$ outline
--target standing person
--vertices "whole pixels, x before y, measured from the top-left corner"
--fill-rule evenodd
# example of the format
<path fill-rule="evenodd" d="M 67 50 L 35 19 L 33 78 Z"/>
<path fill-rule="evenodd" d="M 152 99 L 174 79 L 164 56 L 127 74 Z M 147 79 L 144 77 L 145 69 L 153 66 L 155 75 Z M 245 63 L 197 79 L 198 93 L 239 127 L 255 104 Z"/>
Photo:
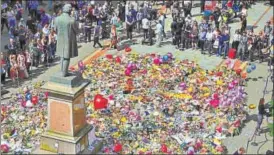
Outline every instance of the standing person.
<path fill-rule="evenodd" d="M 127 35 L 127 39 L 133 40 L 132 39 L 132 33 L 133 29 L 134 19 L 132 15 L 131 16 L 131 12 L 129 12 L 129 14 L 127 16 L 126 23 Z"/>
<path fill-rule="evenodd" d="M 53 62 L 53 61 L 55 58 L 56 47 L 57 39 L 57 35 L 55 31 L 53 30 L 51 30 L 51 32 L 49 36 L 49 62 Z"/>
<path fill-rule="evenodd" d="M 3 54 L 1 51 L 0 61 L 1 59 L 1 71 L 0 69 L 1 77 L 1 84 L 4 84 L 5 83 L 6 71 L 6 62 Z"/>
<path fill-rule="evenodd" d="M 97 43 L 100 47 L 100 48 L 104 47 L 100 44 L 99 39 L 101 33 L 101 29 L 100 25 L 96 25 L 96 27 L 94 29 L 94 43 L 93 47 L 95 48 L 95 47 Z"/>
<path fill-rule="evenodd" d="M 267 21 L 266 25 L 264 27 L 264 32 L 265 36 L 267 39 L 267 43 L 269 43 L 270 39 L 271 38 L 269 38 L 273 28 L 272 27 L 270 24 L 270 21 Z"/>
<path fill-rule="evenodd" d="M 238 57 L 237 55 L 238 59 L 240 56 L 240 60 L 244 60 L 244 53 L 245 53 L 247 49 L 247 45 L 248 39 L 245 31 L 244 30 L 242 37 L 241 35 L 240 41 L 238 47 L 237 53 Z"/>
<path fill-rule="evenodd" d="M 185 44 L 185 48 L 190 48 L 192 45 L 192 37 L 191 36 L 192 32 L 192 28 L 190 23 L 186 23 L 185 33 L 184 34 Z"/>
<path fill-rule="evenodd" d="M 30 54 L 32 55 L 33 59 L 33 65 L 36 67 L 38 67 L 40 62 L 40 53 L 37 42 L 34 38 L 29 45 Z"/>
<path fill-rule="evenodd" d="M 98 25 L 100 15 L 100 11 L 98 7 L 98 6 L 97 4 L 93 10 L 93 13 L 92 13 L 94 17 L 97 24 Z"/>
<path fill-rule="evenodd" d="M 30 52 L 27 50 L 25 51 L 26 65 L 26 69 L 28 74 L 30 74 L 30 68 L 32 64 L 32 60 L 33 62 L 32 57 L 32 56 Z"/>
<path fill-rule="evenodd" d="M 37 15 L 38 7 L 39 5 L 37 0 L 32 0 L 29 5 L 30 5 L 30 11 L 29 11 L 31 16 L 33 19 L 37 19 Z"/>
<path fill-rule="evenodd" d="M 189 16 L 188 15 L 192 16 L 191 13 L 192 6 L 192 2 L 187 0 L 185 0 L 184 3 L 184 9 L 185 17 Z"/>
<path fill-rule="evenodd" d="M 205 4 L 205 0 L 200 0 L 201 4 L 200 2 L 200 13 L 202 14 L 204 12 Z"/>
<path fill-rule="evenodd" d="M 0 11 L 2 12 L 1 17 L 1 35 L 3 33 L 4 27 L 5 25 L 8 31 L 9 29 L 7 15 L 6 11 L 2 10 L 4 11 Z"/>
<path fill-rule="evenodd" d="M 209 54 L 210 56 L 212 54 L 213 46 L 213 40 L 214 34 L 213 36 L 213 31 L 212 30 L 214 29 L 209 28 L 206 35 L 206 47 Z"/>
<path fill-rule="evenodd" d="M 144 40 L 148 39 L 148 31 L 150 26 L 150 22 L 147 17 L 148 16 L 144 16 L 143 20 L 142 18 L 142 22 L 143 36 Z"/>
<path fill-rule="evenodd" d="M 177 25 L 177 19 L 175 18 L 173 18 L 173 23 L 172 21 L 171 25 L 170 29 L 171 27 L 171 32 L 173 40 L 173 44 L 175 45 L 176 44 L 175 41 L 175 37 Z"/>
<path fill-rule="evenodd" d="M 198 40 L 198 36 L 199 32 L 198 23 L 195 21 L 193 25 L 191 34 L 192 42 L 192 49 L 193 49 L 197 48 Z"/>
<path fill-rule="evenodd" d="M 233 37 L 232 48 L 236 49 L 236 51 L 237 51 L 241 36 L 240 31 L 241 30 L 236 30 L 234 36 Z"/>
<path fill-rule="evenodd" d="M 206 39 L 206 33 L 207 35 L 206 29 L 202 29 L 202 32 L 199 33 L 199 43 L 201 50 L 201 54 L 205 54 L 204 51 L 204 46 Z"/>
<path fill-rule="evenodd" d="M 139 10 L 137 14 L 137 18 L 136 16 L 137 22 L 136 21 L 137 26 L 137 30 L 139 34 L 140 33 L 142 25 L 142 20 L 144 17 L 143 18 L 143 14 L 142 10 Z"/>
<path fill-rule="evenodd" d="M 26 41 L 26 37 L 27 33 L 23 25 L 21 25 L 18 33 L 19 35 L 20 49 L 23 50 L 25 49 Z"/>
<path fill-rule="evenodd" d="M 49 55 L 48 45 L 49 41 L 48 37 L 46 35 L 42 35 L 42 39 L 41 40 L 43 52 L 44 57 L 43 61 L 46 67 L 48 65 Z"/>
<path fill-rule="evenodd" d="M 159 19 L 161 21 L 163 33 L 163 37 L 166 38 L 165 29 L 165 18 L 166 18 L 163 12 L 162 11 Z"/>
<path fill-rule="evenodd" d="M 241 32 L 244 32 L 246 29 L 247 25 L 247 21 L 246 16 L 243 15 L 241 19 Z"/>
<path fill-rule="evenodd" d="M 216 28 L 219 28 L 220 23 L 221 19 L 221 13 L 220 9 L 216 7 L 214 10 L 213 14 Z"/>
<path fill-rule="evenodd" d="M 84 29 L 85 39 L 85 43 L 90 42 L 91 42 L 91 30 L 92 32 L 91 28 L 92 30 L 91 22 L 89 18 L 86 18 L 85 20 Z"/>
<path fill-rule="evenodd" d="M 158 47 L 161 47 L 162 35 L 163 35 L 162 32 L 163 34 L 163 29 L 162 25 L 161 20 L 159 20 L 156 26 L 156 30 L 157 44 Z"/>
<path fill-rule="evenodd" d="M 255 130 L 256 134 L 255 132 L 256 135 L 260 135 L 260 128 L 263 121 L 263 118 L 265 117 L 263 117 L 265 113 L 265 107 L 264 102 L 265 102 L 264 98 L 261 98 L 259 102 L 258 111 L 257 121 L 256 132 Z"/>
<path fill-rule="evenodd" d="M 214 32 L 213 33 L 214 38 L 213 49 L 213 53 L 217 55 L 218 55 L 218 50 L 220 42 L 221 37 L 220 32 L 217 28 L 216 28 Z"/>
<path fill-rule="evenodd" d="M 34 35 L 36 33 L 35 20 L 32 20 L 34 19 L 30 16 L 28 16 L 28 18 L 26 22 L 27 29 L 29 29 Z"/>
<path fill-rule="evenodd" d="M 10 64 L 11 66 L 10 73 L 10 77 L 13 83 L 15 82 L 15 80 L 18 76 L 18 65 L 16 59 L 16 55 L 15 54 L 11 54 L 9 57 Z"/>
<path fill-rule="evenodd" d="M 114 47 L 114 49 L 117 49 L 117 44 L 118 40 L 117 39 L 117 35 L 116 26 L 114 25 L 112 25 L 111 32 L 111 41 L 110 48 Z"/>
<path fill-rule="evenodd" d="M 224 44 L 223 49 L 223 59 L 225 59 L 229 50 L 229 44 L 230 38 L 228 30 L 225 30 L 224 37 L 223 35 L 224 39 L 223 37 Z"/>
<path fill-rule="evenodd" d="M 180 21 L 178 23 L 174 23 L 176 24 L 175 27 L 175 42 L 177 46 L 178 50 L 180 47 L 181 42 L 182 44 L 182 36 L 181 38 L 182 34 L 183 26 L 183 22 L 181 18 L 180 17 Z"/>
<path fill-rule="evenodd" d="M 18 67 L 19 78 L 20 77 L 22 79 L 28 78 L 28 75 L 26 65 L 26 59 L 23 53 L 24 52 L 20 52 L 17 57 L 17 61 L 19 69 Z"/>

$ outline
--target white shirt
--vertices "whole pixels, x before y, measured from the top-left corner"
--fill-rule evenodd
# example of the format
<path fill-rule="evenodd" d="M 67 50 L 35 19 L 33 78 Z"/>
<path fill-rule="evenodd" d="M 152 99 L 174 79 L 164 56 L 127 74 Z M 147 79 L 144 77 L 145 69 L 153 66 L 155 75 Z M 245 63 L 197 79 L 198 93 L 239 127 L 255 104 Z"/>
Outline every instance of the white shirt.
<path fill-rule="evenodd" d="M 163 28 L 162 24 L 158 23 L 156 26 L 156 32 L 157 34 L 161 34 L 163 29 Z"/>
<path fill-rule="evenodd" d="M 248 14 L 247 13 L 248 10 L 246 9 L 242 9 L 241 13 L 244 15 L 245 15 L 246 18 Z"/>
<path fill-rule="evenodd" d="M 213 32 L 208 32 L 207 31 L 206 38 L 208 41 L 212 41 L 213 39 Z"/>
<path fill-rule="evenodd" d="M 91 5 L 95 5 L 95 1 L 93 0 L 91 0 L 90 3 Z"/>
<path fill-rule="evenodd" d="M 145 29 L 149 29 L 149 24 L 150 26 L 149 20 L 147 18 L 143 18 L 145 19 L 142 19 L 142 28 Z"/>
<path fill-rule="evenodd" d="M 233 39 L 233 41 L 240 41 L 240 37 L 242 37 L 238 34 L 234 34 Z"/>
<path fill-rule="evenodd" d="M 44 35 L 48 36 L 50 33 L 50 32 L 49 28 L 44 27 L 42 30 Z"/>

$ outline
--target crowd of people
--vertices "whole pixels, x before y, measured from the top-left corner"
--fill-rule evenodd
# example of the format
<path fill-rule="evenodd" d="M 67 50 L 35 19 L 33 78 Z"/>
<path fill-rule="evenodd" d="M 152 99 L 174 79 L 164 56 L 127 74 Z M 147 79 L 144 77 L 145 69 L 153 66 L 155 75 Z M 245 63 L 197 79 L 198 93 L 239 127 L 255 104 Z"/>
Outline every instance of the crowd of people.
<path fill-rule="evenodd" d="M 247 25 L 248 7 L 254 3 L 253 1 L 240 1 L 234 0 L 222 1 L 218 1 L 215 10 L 211 12 L 205 12 L 202 0 L 201 11 L 203 18 L 200 24 L 193 16 L 192 18 L 192 1 L 186 1 L 182 2 L 176 1 L 165 1 L 165 9 L 158 11 L 154 4 L 158 1 L 146 2 L 139 2 L 137 8 L 129 2 L 121 1 L 115 6 L 111 1 L 107 1 L 103 4 L 97 4 L 93 1 L 69 1 L 73 7 L 71 14 L 79 24 L 78 42 L 91 42 L 93 36 L 94 48 L 98 43 L 99 47 L 104 47 L 100 42 L 101 39 L 110 39 L 111 43 L 109 47 L 117 48 L 119 42 L 122 38 L 117 31 L 125 32 L 123 30 L 125 24 L 126 38 L 132 40 L 134 32 L 139 33 L 143 33 L 143 39 L 142 43 L 148 42 L 150 45 L 154 45 L 154 37 L 156 37 L 156 45 L 160 47 L 163 40 L 168 38 L 165 32 L 167 13 L 171 13 L 173 20 L 171 24 L 171 30 L 173 43 L 178 49 L 182 50 L 190 48 L 195 49 L 200 49 L 202 54 L 216 55 L 226 58 L 231 47 L 236 50 L 236 58 L 243 60 L 254 60 L 257 54 L 262 62 L 264 58 L 263 49 L 268 47 L 270 40 L 270 36 L 273 32 L 269 21 L 263 31 L 257 35 L 254 34 L 253 29 L 247 30 Z M 5 27 L 8 29 L 9 39 L 9 44 L 5 47 L 8 51 L 1 63 L 6 67 L 2 69 L 2 75 L 7 74 L 13 81 L 18 77 L 27 79 L 31 66 L 39 67 L 42 64 L 47 67 L 55 60 L 55 56 L 57 37 L 54 25 L 54 20 L 62 11 L 62 5 L 55 3 L 53 9 L 53 13 L 47 13 L 43 8 L 38 10 L 40 2 L 36 0 L 26 1 L 25 9 L 18 0 L 14 5 L 10 5 L 2 11 L 1 34 Z M 229 21 L 239 17 L 241 20 L 241 27 L 232 37 L 230 32 Z M 28 18 L 24 19 L 22 15 L 24 11 L 28 11 Z M 232 47 L 230 45 L 231 39 L 233 39 Z M 6 79 L 2 78 L 2 83 Z M 26 62 L 22 63 L 18 60 Z"/>

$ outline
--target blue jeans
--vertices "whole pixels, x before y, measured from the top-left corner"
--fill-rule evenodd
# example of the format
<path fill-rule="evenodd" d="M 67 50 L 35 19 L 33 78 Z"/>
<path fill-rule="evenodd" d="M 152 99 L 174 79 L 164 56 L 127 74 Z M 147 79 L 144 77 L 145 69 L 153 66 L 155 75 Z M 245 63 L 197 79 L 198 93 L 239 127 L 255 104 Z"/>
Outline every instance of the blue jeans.
<path fill-rule="evenodd" d="M 259 114 L 258 113 L 257 120 L 258 118 L 257 123 L 256 131 L 258 131 L 260 128 L 263 121 L 263 115 Z"/>
<path fill-rule="evenodd" d="M 222 49 L 223 57 L 225 58 L 227 55 L 229 48 L 229 43 L 224 43 L 224 45 Z"/>
<path fill-rule="evenodd" d="M 221 56 L 223 47 L 223 45 L 219 45 L 217 53 L 217 56 Z"/>

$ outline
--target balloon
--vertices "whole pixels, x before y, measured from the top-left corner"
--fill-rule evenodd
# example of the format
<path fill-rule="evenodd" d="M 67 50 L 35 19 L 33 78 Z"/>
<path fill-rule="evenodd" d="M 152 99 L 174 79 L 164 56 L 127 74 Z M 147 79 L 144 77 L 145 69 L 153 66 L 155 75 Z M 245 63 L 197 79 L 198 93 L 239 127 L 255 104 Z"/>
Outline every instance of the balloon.
<path fill-rule="evenodd" d="M 49 93 L 47 92 L 44 93 L 46 100 L 48 97 Z"/>
<path fill-rule="evenodd" d="M 154 57 L 157 55 L 153 53 L 149 56 Z"/>
<path fill-rule="evenodd" d="M 181 82 L 179 86 L 182 90 L 186 89 L 186 85 L 183 81 L 182 84 Z"/>
<path fill-rule="evenodd" d="M 129 63 L 126 68 L 130 70 L 132 70 L 133 64 L 131 63 Z"/>
<path fill-rule="evenodd" d="M 130 46 L 129 48 L 128 46 L 126 49 L 125 47 L 125 52 L 130 52 L 131 50 Z"/>
<path fill-rule="evenodd" d="M 247 73 L 251 73 L 252 71 L 251 67 L 247 67 L 246 71 Z"/>
<path fill-rule="evenodd" d="M 31 100 L 32 96 L 31 93 L 27 93 L 26 96 L 26 100 Z"/>
<path fill-rule="evenodd" d="M 247 73 L 245 72 L 246 73 L 242 73 L 241 76 L 244 80 L 245 79 L 247 78 Z"/>
<path fill-rule="evenodd" d="M 214 99 L 218 99 L 219 97 L 217 93 L 214 93 L 213 96 Z"/>
<path fill-rule="evenodd" d="M 256 69 L 256 65 L 254 64 L 252 64 L 251 67 L 252 70 L 255 70 Z"/>
<path fill-rule="evenodd" d="M 106 57 L 108 59 L 113 59 L 113 55 L 109 54 L 107 54 Z"/>
<path fill-rule="evenodd" d="M 108 98 L 110 99 L 108 100 L 114 100 L 114 95 L 110 95 Z"/>
<path fill-rule="evenodd" d="M 33 96 L 31 100 L 31 101 L 35 106 L 38 102 L 38 96 Z"/>
<path fill-rule="evenodd" d="M 132 75 L 131 74 L 131 70 L 130 69 L 126 69 L 125 71 L 125 75 L 128 76 Z"/>
<path fill-rule="evenodd" d="M 210 101 L 210 105 L 215 108 L 219 106 L 219 100 L 218 99 L 214 99 Z"/>
<path fill-rule="evenodd" d="M 237 85 L 238 84 L 238 80 L 234 79 L 236 80 L 233 80 L 232 84 L 233 82 L 233 85 Z"/>
<path fill-rule="evenodd" d="M 146 74 L 147 72 L 147 70 L 145 68 L 142 72 L 142 74 Z"/>
<path fill-rule="evenodd" d="M 22 101 L 21 104 L 21 106 L 25 108 L 26 106 L 26 101 Z"/>
<path fill-rule="evenodd" d="M 160 64 L 162 64 L 164 62 L 163 58 L 158 59 L 160 60 Z"/>
<path fill-rule="evenodd" d="M 161 145 L 161 150 L 163 153 L 167 153 L 167 146 L 164 144 Z"/>
<path fill-rule="evenodd" d="M 95 110 L 100 109 L 102 109 L 107 108 L 108 100 L 101 95 L 100 94 L 96 94 L 98 95 L 95 95 L 94 100 L 94 108 Z"/>
<path fill-rule="evenodd" d="M 113 151 L 117 153 L 122 151 L 122 145 L 118 143 L 117 145 L 116 143 L 113 150 L 115 150 Z"/>
<path fill-rule="evenodd" d="M 164 63 L 165 62 L 169 60 L 169 56 L 168 55 L 164 55 L 163 58 Z"/>
<path fill-rule="evenodd" d="M 160 65 L 160 61 L 159 58 L 155 58 L 153 61 L 155 65 Z"/>
<path fill-rule="evenodd" d="M 26 87 L 23 88 L 24 93 L 27 93 L 28 92 L 28 88 Z"/>
<path fill-rule="evenodd" d="M 239 76 L 240 75 L 242 71 L 241 69 L 237 69 L 236 72 Z"/>
<path fill-rule="evenodd" d="M 9 151 L 9 148 L 7 144 L 1 144 L 1 152 L 6 153 L 10 152 Z"/>
<path fill-rule="evenodd" d="M 120 57 L 116 57 L 115 60 L 116 63 L 121 63 L 121 58 Z"/>
<path fill-rule="evenodd" d="M 79 61 L 78 64 L 78 66 L 80 70 L 84 70 L 84 65 L 83 61 Z"/>
<path fill-rule="evenodd" d="M 26 107 L 33 107 L 34 104 L 30 101 L 32 100 L 28 100 L 26 103 Z"/>
<path fill-rule="evenodd" d="M 234 87 L 235 86 L 231 83 L 229 83 L 228 87 L 229 89 L 233 89 Z"/>
<path fill-rule="evenodd" d="M 174 57 L 173 56 L 171 52 L 170 52 L 166 54 L 168 55 L 167 56 L 170 58 Z"/>
<path fill-rule="evenodd" d="M 136 64 L 132 64 L 132 67 L 130 67 L 134 70 L 138 69 L 137 68 L 137 65 Z"/>
<path fill-rule="evenodd" d="M 225 63 L 227 65 L 229 65 L 231 62 L 231 60 L 227 59 Z"/>
<path fill-rule="evenodd" d="M 223 72 L 217 72 L 216 75 L 218 76 L 222 76 Z"/>

